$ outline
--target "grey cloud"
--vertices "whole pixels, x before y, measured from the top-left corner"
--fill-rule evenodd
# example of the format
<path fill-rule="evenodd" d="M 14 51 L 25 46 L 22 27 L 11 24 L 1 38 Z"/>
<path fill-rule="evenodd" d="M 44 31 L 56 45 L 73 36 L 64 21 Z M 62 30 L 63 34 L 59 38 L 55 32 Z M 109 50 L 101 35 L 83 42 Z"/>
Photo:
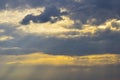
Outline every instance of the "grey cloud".
<path fill-rule="evenodd" d="M 65 1 L 57 0 L 20 0 L 22 1 L 18 0 L 15 1 L 11 0 L 6 0 L 2 1 L 2 0 L 0 1 L 1 3 L 1 8 L 4 8 L 4 10 L 7 4 L 8 6 L 8 8 L 13 8 L 20 7 L 21 5 L 21 7 L 26 8 L 24 7 L 23 6 L 29 5 L 31 7 L 38 7 L 42 6 L 47 7 L 54 6 L 67 8 L 69 11 L 69 16 L 73 19 L 75 20 L 78 19 L 82 21 L 82 23 L 86 23 L 87 21 L 88 20 L 92 18 L 96 18 L 97 21 L 95 21 L 97 22 L 93 24 L 97 25 L 100 24 L 109 19 L 116 18 L 116 19 L 120 19 L 120 13 L 119 6 L 120 8 L 119 3 L 120 3 L 119 0 L 112 0 L 108 1 L 102 0 L 83 0 L 79 1 L 73 0 L 63 0 Z M 34 16 L 30 14 L 31 15 L 26 16 L 27 18 L 30 17 L 34 17 L 34 18 L 39 16 L 41 15 L 35 16 Z M 35 20 L 37 19 L 34 19 L 34 22 L 36 22 Z"/>
<path fill-rule="evenodd" d="M 102 31 L 99 31 L 95 34 L 98 36 L 85 36 L 78 38 L 71 38 L 65 39 L 53 37 L 49 37 L 47 38 L 44 36 L 40 36 L 32 34 L 23 33 L 23 32 L 17 30 L 16 27 L 12 27 L 12 25 L 8 25 L 2 24 L 4 25 L 0 25 L 0 29 L 4 29 L 6 31 L 2 33 L 0 33 L 0 35 L 7 35 L 12 36 L 15 38 L 12 40 L 4 41 L 0 42 L 0 54 L 27 54 L 35 52 L 42 52 L 56 55 L 60 54 L 67 55 L 81 55 L 94 54 L 111 53 L 115 53 L 120 54 L 120 48 L 119 50 L 120 44 L 120 32 L 114 31 L 112 31 L 108 29 L 106 29 Z M 18 48 L 13 48 L 16 47 Z M 115 23 L 114 25 L 116 25 Z"/>
<path fill-rule="evenodd" d="M 7 24 L 3 23 L 5 24 L 0 24 L 0 29 L 5 30 L 1 33 L 0 34 L 1 35 L 5 35 L 3 34 L 8 35 L 14 35 L 14 33 L 16 30 L 15 26 L 16 28 L 16 26 L 11 25 L 13 24 Z"/>
<path fill-rule="evenodd" d="M 8 9 L 12 9 L 13 7 L 13 9 L 21 6 L 25 6 L 25 1 L 23 0 L 19 1 L 21 0 L 14 0 L 16 1 L 12 0 L 0 0 L 0 8 L 1 10 Z"/>
<path fill-rule="evenodd" d="M 58 6 L 66 6 L 66 4 L 69 4 L 75 1 L 71 0 L 63 0 L 65 1 L 57 0 L 14 0 L 16 1 L 12 0 L 3 0 L 5 1 L 1 0 L 0 1 L 0 9 L 2 9 L 11 8 L 9 9 L 13 8 L 11 9 L 18 8 L 18 7 L 25 8 L 26 6 L 35 7 L 46 6 L 52 6 L 50 5 Z M 48 5 L 48 4 L 49 4 L 49 5 Z"/>
<path fill-rule="evenodd" d="M 13 37 L 13 39 L 5 41 L 0 41 L 0 53 L 1 51 L 0 55 L 1 54 L 5 52 L 6 54 L 10 52 L 8 51 L 7 53 L 6 50 L 1 49 L 4 48 L 8 48 L 17 47 L 13 45 L 17 43 L 14 41 L 18 39 L 18 37 L 22 36 L 20 34 L 22 33 L 18 33 L 20 32 L 16 29 L 16 26 L 14 26 L 11 24 L 0 24 L 0 29 L 4 31 L 0 33 L 0 37 L 3 36 L 9 36 Z M 13 51 L 14 53 L 14 50 Z"/>
<path fill-rule="evenodd" d="M 120 5 L 119 7 L 120 1 L 118 0 L 112 0 L 108 1 L 102 0 L 83 0 L 74 4 L 78 4 L 73 6 L 75 7 L 71 8 L 71 13 L 74 13 L 71 15 L 73 19 L 79 19 L 84 23 L 86 23 L 88 19 L 95 18 L 97 19 L 97 22 L 94 24 L 97 25 L 105 22 L 106 20 L 115 18 L 116 19 L 120 19 L 120 8 L 119 10 Z M 76 11 L 75 13 L 72 11 Z"/>
<path fill-rule="evenodd" d="M 62 19 L 61 15 L 62 16 L 65 12 L 60 12 L 60 9 L 59 9 L 54 6 L 49 6 L 51 7 L 47 7 L 43 13 L 37 16 L 32 15 L 32 14 L 25 16 L 25 17 L 21 22 L 21 24 L 29 24 L 31 20 L 32 21 L 35 23 L 42 23 L 50 21 L 52 23 L 56 22 L 57 21 Z M 53 17 L 53 18 L 52 19 L 52 17 Z"/>
<path fill-rule="evenodd" d="M 33 35 L 24 37 L 24 38 L 17 40 L 15 46 L 22 48 L 22 50 L 20 51 L 16 51 L 16 52 L 25 54 L 23 53 L 39 52 L 43 52 L 51 54 L 55 54 L 55 55 L 59 54 L 68 55 L 81 55 L 92 54 L 96 53 L 94 54 L 109 53 L 118 53 L 118 55 L 120 51 L 119 48 L 120 46 L 119 41 L 120 39 L 116 39 L 116 38 L 120 36 L 114 35 L 111 36 L 108 32 L 108 34 L 105 35 L 104 33 L 102 36 L 102 34 L 97 37 L 85 37 L 74 39 L 66 39 L 50 38 L 45 38 L 41 36 L 42 37 L 38 37 Z M 114 37 L 115 39 L 113 39 Z"/>

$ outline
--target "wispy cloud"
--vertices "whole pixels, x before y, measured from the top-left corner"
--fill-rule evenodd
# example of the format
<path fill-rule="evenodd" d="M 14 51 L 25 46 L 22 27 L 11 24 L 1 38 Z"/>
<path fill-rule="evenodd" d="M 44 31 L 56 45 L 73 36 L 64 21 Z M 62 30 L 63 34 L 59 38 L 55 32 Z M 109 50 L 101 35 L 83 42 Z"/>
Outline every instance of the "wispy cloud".
<path fill-rule="evenodd" d="M 15 39 L 11 36 L 0 36 L 0 41 L 5 41 L 13 39 Z"/>

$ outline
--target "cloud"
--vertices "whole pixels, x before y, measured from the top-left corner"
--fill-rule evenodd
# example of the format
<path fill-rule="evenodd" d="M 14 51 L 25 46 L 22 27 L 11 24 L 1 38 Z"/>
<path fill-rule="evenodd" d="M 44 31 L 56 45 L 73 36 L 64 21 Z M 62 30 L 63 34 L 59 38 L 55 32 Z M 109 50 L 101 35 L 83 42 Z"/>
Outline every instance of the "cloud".
<path fill-rule="evenodd" d="M 59 55 L 57 56 L 53 55 L 49 55 L 44 53 L 38 52 L 40 53 L 34 53 L 27 55 L 0 55 L 0 62 L 1 68 L 0 75 L 0 79 L 5 80 L 5 79 L 8 80 L 8 79 L 17 80 L 15 79 L 22 80 L 20 79 L 24 80 L 28 79 L 29 80 L 36 80 L 34 79 L 41 80 L 56 80 L 56 78 L 59 80 L 66 80 L 66 78 L 70 80 L 76 79 L 77 80 L 83 79 L 86 80 L 92 79 L 101 80 L 110 80 L 119 79 L 120 67 L 119 69 L 120 59 L 120 55 L 114 54 L 95 55 L 79 56 L 69 56 Z M 113 76 L 108 76 L 108 75 L 112 75 Z"/>
<path fill-rule="evenodd" d="M 119 53 L 119 48 L 118 50 L 119 42 L 119 32 L 120 30 L 118 26 L 119 24 L 119 20 L 113 19 L 114 20 L 109 20 L 102 24 L 98 26 L 97 26 L 90 24 L 86 24 L 82 25 L 82 28 L 75 28 L 74 25 L 74 20 L 73 22 L 70 18 L 64 17 L 66 19 L 57 22 L 55 23 L 45 23 L 41 24 L 37 23 L 32 23 L 28 25 L 22 26 L 18 29 L 23 31 L 23 33 L 33 35 L 31 36 L 26 36 L 26 38 L 22 39 L 22 41 L 20 39 L 20 42 L 23 42 L 27 41 L 26 45 L 25 43 L 24 45 L 29 48 L 36 48 L 36 51 L 42 51 L 48 53 L 56 54 L 60 53 L 61 54 L 74 55 L 79 54 L 77 55 L 83 54 L 83 55 L 87 54 L 96 53 L 108 53 L 106 52 L 113 53 Z M 64 25 L 62 24 L 65 23 Z M 31 40 L 26 40 L 29 39 Z M 113 37 L 115 38 L 112 38 Z"/>
<path fill-rule="evenodd" d="M 49 36 L 53 37 L 70 38 L 76 38 L 85 37 L 83 36 L 88 37 L 93 37 L 98 36 L 104 34 L 103 32 L 105 32 L 109 30 L 111 34 L 112 33 L 118 33 L 119 35 L 120 27 L 119 29 L 120 21 L 116 19 L 106 21 L 106 22 L 100 25 L 87 24 L 83 24 L 81 29 L 79 28 L 75 28 L 74 22 L 75 24 L 75 22 L 69 18 L 64 16 L 62 16 L 63 20 L 61 20 L 55 23 L 51 23 L 49 22 L 41 24 L 37 23 L 36 25 L 36 23 L 32 23 L 28 25 L 22 26 L 21 25 L 18 29 L 23 31 L 24 32 L 39 35 L 37 36 L 41 35 L 39 36 L 49 37 Z M 109 35 L 108 33 L 107 35 Z"/>
<path fill-rule="evenodd" d="M 118 19 L 120 19 L 119 15 L 120 17 L 119 7 L 120 7 L 119 5 L 120 1 L 118 0 L 105 1 L 103 0 L 89 0 L 91 1 L 87 0 L 83 0 L 79 1 L 80 0 L 76 0 L 74 1 L 78 2 L 73 4 L 77 4 L 71 8 L 71 13 L 72 13 L 71 15 L 73 19 L 79 19 L 84 23 L 86 23 L 87 20 L 93 18 L 94 18 L 98 21 L 97 22 L 93 24 L 98 25 L 105 22 L 106 20 L 111 19 L 115 19 L 113 18 Z M 77 12 L 72 12 L 75 11 Z M 76 15 L 79 14 L 81 15 Z"/>
<path fill-rule="evenodd" d="M 13 37 L 9 36 L 0 36 L 0 41 L 5 41 L 13 39 Z"/>
<path fill-rule="evenodd" d="M 14 1 L 12 0 L 3 0 L 5 1 L 1 0 L 0 1 L 0 10 L 8 9 L 20 7 L 21 5 L 21 7 L 24 6 L 25 6 L 25 1 L 23 0 L 19 1 L 19 0 Z"/>
<path fill-rule="evenodd" d="M 34 80 L 67 80 L 65 79 L 72 80 L 115 80 L 115 79 L 119 80 L 119 76 L 115 76 L 119 74 L 120 54 L 120 25 L 120 12 L 119 5 L 120 1 L 118 0 L 104 1 L 106 0 L 0 0 L 0 63 L 1 67 L 0 76 L 0 80 L 13 80 L 16 78 L 19 80 L 27 80 L 25 79 Z M 32 17 L 32 19 L 28 19 L 27 25 L 20 24 L 21 21 L 26 20 L 26 17 Z M 110 54 L 104 54 L 108 52 Z M 112 75 L 114 76 L 107 76 Z"/>
<path fill-rule="evenodd" d="M 10 0 L 4 0 L 6 1 L 1 1 L 1 8 L 5 7 L 3 8 L 5 9 L 6 7 L 7 11 L 9 8 L 12 9 L 24 9 L 29 7 L 31 8 L 46 7 L 54 6 L 58 8 L 63 7 L 61 8 L 66 8 L 69 12 L 69 16 L 76 20 L 77 19 L 81 20 L 84 23 L 86 23 L 88 19 L 94 18 L 98 20 L 97 21 L 95 24 L 100 24 L 104 22 L 108 19 L 112 19 L 114 18 L 119 19 L 119 4 L 120 2 L 117 0 L 106 1 L 100 0 L 102 1 L 96 0 L 90 0 L 92 1 L 86 0 L 68 0 L 70 1 L 66 0 L 63 1 L 57 0 L 58 1 L 54 0 L 51 1 L 47 0 L 39 0 L 41 1 L 36 0 L 32 1 L 34 0 L 23 0 L 19 1 L 19 0 L 14 1 Z M 29 15 L 29 17 L 32 16 L 34 16 L 34 20 L 36 23 L 35 19 L 35 16 L 33 15 Z M 40 16 L 40 15 L 41 14 L 37 15 Z M 50 3 L 53 2 L 55 3 Z M 50 5 L 47 5 L 48 4 Z M 39 22 L 39 19 L 38 21 Z"/>
<path fill-rule="evenodd" d="M 36 7 L 32 8 L 31 6 L 24 8 L 8 9 L 0 11 L 0 18 L 1 16 L 0 23 L 0 36 L 8 36 L 14 38 L 3 41 L 0 42 L 1 54 L 24 54 L 34 52 L 43 52 L 51 54 L 56 54 L 75 55 L 83 55 L 97 53 L 95 54 L 102 53 L 118 53 L 119 55 L 119 42 L 120 38 L 119 34 L 120 28 L 119 29 L 120 21 L 116 17 L 112 17 L 111 14 L 115 14 L 116 16 L 116 12 L 114 12 L 110 13 L 110 10 L 106 9 L 98 8 L 98 5 L 94 4 L 93 3 L 88 1 L 88 3 L 82 1 L 78 1 L 70 4 L 69 1 L 65 1 L 65 3 L 69 3 L 68 5 L 61 6 L 59 5 L 54 7 L 54 4 L 52 7 L 48 8 L 48 6 Z M 33 19 L 28 25 L 23 25 L 18 22 L 22 21 L 29 13 L 33 17 L 38 17 L 40 16 L 44 17 L 51 18 L 50 20 L 38 19 L 34 23 L 34 18 Z M 99 23 L 98 14 L 100 12 L 105 13 L 105 18 L 107 13 L 109 13 L 111 17 L 106 18 L 104 21 L 101 16 L 102 23 Z M 58 16 L 59 17 L 63 19 L 61 19 L 51 23 L 51 19 L 55 20 Z M 68 13 L 66 15 L 62 15 L 64 11 Z M 51 13 L 52 10 L 52 13 L 55 9 L 55 14 Z M 43 22 L 39 23 L 40 20 L 44 20 Z M 60 4 L 64 2 L 62 0 Z M 14 47 L 18 47 L 15 50 Z M 78 5 L 73 5 L 73 4 L 77 4 Z M 83 20 L 84 21 L 86 22 L 84 24 Z M 89 11 L 94 10 L 91 12 Z M 60 1 L 55 1 L 58 2 Z"/>
<path fill-rule="evenodd" d="M 60 16 L 62 16 L 64 12 L 61 13 L 59 8 L 58 10 L 55 6 L 50 6 L 52 7 L 47 7 L 44 12 L 39 15 L 35 16 L 32 15 L 32 14 L 25 16 L 25 17 L 21 22 L 21 24 L 29 24 L 30 22 L 31 21 L 35 23 L 43 23 L 48 22 L 55 23 L 57 21 L 62 19 L 62 17 Z"/>
<path fill-rule="evenodd" d="M 31 11 L 35 11 L 34 14 L 34 15 L 38 15 L 39 14 L 39 10 L 44 10 L 44 8 L 36 8 L 27 10 L 29 9 L 22 10 L 22 12 L 19 10 L 13 10 L 14 14 L 8 14 L 12 12 L 13 11 L 8 11 L 7 14 L 7 16 L 5 16 L 6 20 L 2 19 L 1 20 L 0 30 L 1 30 L 0 36 L 4 36 L 4 35 L 13 37 L 15 39 L 8 40 L 4 42 L 0 42 L 1 50 L 1 54 L 24 54 L 34 52 L 43 52 L 51 54 L 56 54 L 75 55 L 83 55 L 97 53 L 95 54 L 102 53 L 118 53 L 119 55 L 119 39 L 120 41 L 119 34 L 120 34 L 119 31 L 120 31 L 119 27 L 120 21 L 116 19 L 112 19 L 107 21 L 102 24 L 98 25 L 96 25 L 92 24 L 96 21 L 96 19 L 88 20 L 88 23 L 84 24 L 82 24 L 80 20 L 74 20 L 68 16 L 67 15 L 61 16 L 62 18 L 62 20 L 60 20 L 54 23 L 49 22 L 43 23 L 35 23 L 31 22 L 31 23 L 27 25 L 22 25 L 18 23 L 28 14 L 33 12 Z M 6 17 L 15 15 L 14 13 L 17 13 L 17 17 L 11 17 L 11 19 Z M 20 49 L 10 49 L 10 47 L 17 47 Z M 3 12 L 0 14 L 3 14 L 4 10 Z M 8 19 L 8 22 L 5 21 L 7 21 Z"/>
<path fill-rule="evenodd" d="M 70 28 L 70 26 L 71 28 L 74 23 L 74 21 L 70 19 L 70 18 L 65 16 L 61 16 L 62 20 L 60 20 L 55 23 L 51 23 L 50 21 L 45 23 L 32 23 L 32 22 L 28 25 L 22 25 L 17 29 L 20 30 L 26 33 L 34 34 L 46 37 L 51 37 L 49 36 L 54 37 L 58 37 L 58 38 L 63 36 L 64 37 L 66 36 L 64 34 L 68 35 L 66 34 L 68 33 L 69 35 L 69 31 L 74 31 L 74 28 L 73 30 L 68 28 Z"/>
<path fill-rule="evenodd" d="M 0 20 L 0 24 L 5 24 L 3 23 L 12 24 L 19 25 L 19 22 L 27 15 L 31 13 L 31 14 L 36 15 L 40 14 L 40 11 L 41 13 L 44 9 L 44 7 L 39 7 L 41 8 L 30 8 L 20 9 L 16 9 L 4 10 L 0 11 L 0 15 L 1 19 Z"/>
<path fill-rule="evenodd" d="M 61 6 L 66 6 L 66 4 L 69 4 L 75 1 L 71 0 L 68 1 L 66 0 L 65 1 L 57 0 L 58 1 L 54 0 L 49 1 L 51 0 L 39 0 L 41 1 L 37 0 L 32 1 L 34 0 L 15 0 L 17 1 L 9 0 L 3 0 L 5 1 L 0 0 L 1 4 L 0 2 L 1 6 L 0 4 L 0 10 L 8 9 L 12 9 L 21 8 L 22 9 L 30 7 L 34 8 L 41 7 L 45 6 L 43 7 L 54 6 L 52 5 L 60 7 Z M 49 4 L 49 5 L 48 6 L 48 4 Z"/>
<path fill-rule="evenodd" d="M 15 64 L 24 65 L 46 65 L 51 66 L 49 65 L 54 66 L 99 66 L 110 65 L 115 64 L 113 65 L 118 64 L 116 65 L 120 64 L 119 60 L 120 61 L 119 57 L 120 59 L 120 55 L 114 54 L 110 54 L 96 55 L 80 56 L 70 56 L 58 55 L 54 56 L 56 55 L 51 55 L 43 53 L 38 52 L 40 53 L 35 53 L 23 55 L 18 55 L 20 56 L 14 55 L 1 55 L 0 57 L 6 58 L 5 59 L 5 60 L 4 64 L 9 65 Z"/>

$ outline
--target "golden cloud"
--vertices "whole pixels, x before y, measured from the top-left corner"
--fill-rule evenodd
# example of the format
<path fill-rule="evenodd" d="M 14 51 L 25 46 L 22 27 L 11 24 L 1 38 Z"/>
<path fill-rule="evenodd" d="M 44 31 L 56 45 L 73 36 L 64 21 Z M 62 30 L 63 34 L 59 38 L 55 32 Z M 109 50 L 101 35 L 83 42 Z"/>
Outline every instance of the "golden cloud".
<path fill-rule="evenodd" d="M 52 55 L 41 53 L 31 53 L 33 54 L 18 55 L 19 56 L 15 55 L 5 55 L 0 56 L 0 59 L 2 56 L 3 60 L 0 60 L 0 62 L 5 61 L 4 63 L 8 65 L 16 64 L 23 65 L 45 65 L 60 66 L 96 66 L 100 65 L 98 66 L 107 65 L 116 65 L 120 64 L 120 55 L 118 54 L 103 54 L 95 55 L 79 56 L 74 56 L 58 55 Z"/>

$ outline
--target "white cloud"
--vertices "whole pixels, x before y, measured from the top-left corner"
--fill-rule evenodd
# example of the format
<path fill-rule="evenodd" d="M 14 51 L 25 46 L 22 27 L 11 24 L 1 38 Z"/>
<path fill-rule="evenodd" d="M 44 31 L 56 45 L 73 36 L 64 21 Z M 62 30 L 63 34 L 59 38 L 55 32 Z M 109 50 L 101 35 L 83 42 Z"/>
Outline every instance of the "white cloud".
<path fill-rule="evenodd" d="M 11 36 L 0 36 L 0 41 L 5 41 L 13 39 L 15 39 Z"/>
<path fill-rule="evenodd" d="M 16 47 L 0 47 L 1 50 L 15 50 L 20 49 L 22 48 Z"/>
<path fill-rule="evenodd" d="M 42 7 L 40 8 L 35 8 L 21 9 L 15 9 L 11 10 L 13 9 L 8 10 L 4 10 L 0 11 L 0 24 L 5 23 L 15 24 L 18 25 L 21 20 L 27 15 L 30 14 L 37 15 L 44 11 L 44 8 Z"/>
<path fill-rule="evenodd" d="M 6 32 L 2 29 L 0 29 L 0 33 Z"/>

